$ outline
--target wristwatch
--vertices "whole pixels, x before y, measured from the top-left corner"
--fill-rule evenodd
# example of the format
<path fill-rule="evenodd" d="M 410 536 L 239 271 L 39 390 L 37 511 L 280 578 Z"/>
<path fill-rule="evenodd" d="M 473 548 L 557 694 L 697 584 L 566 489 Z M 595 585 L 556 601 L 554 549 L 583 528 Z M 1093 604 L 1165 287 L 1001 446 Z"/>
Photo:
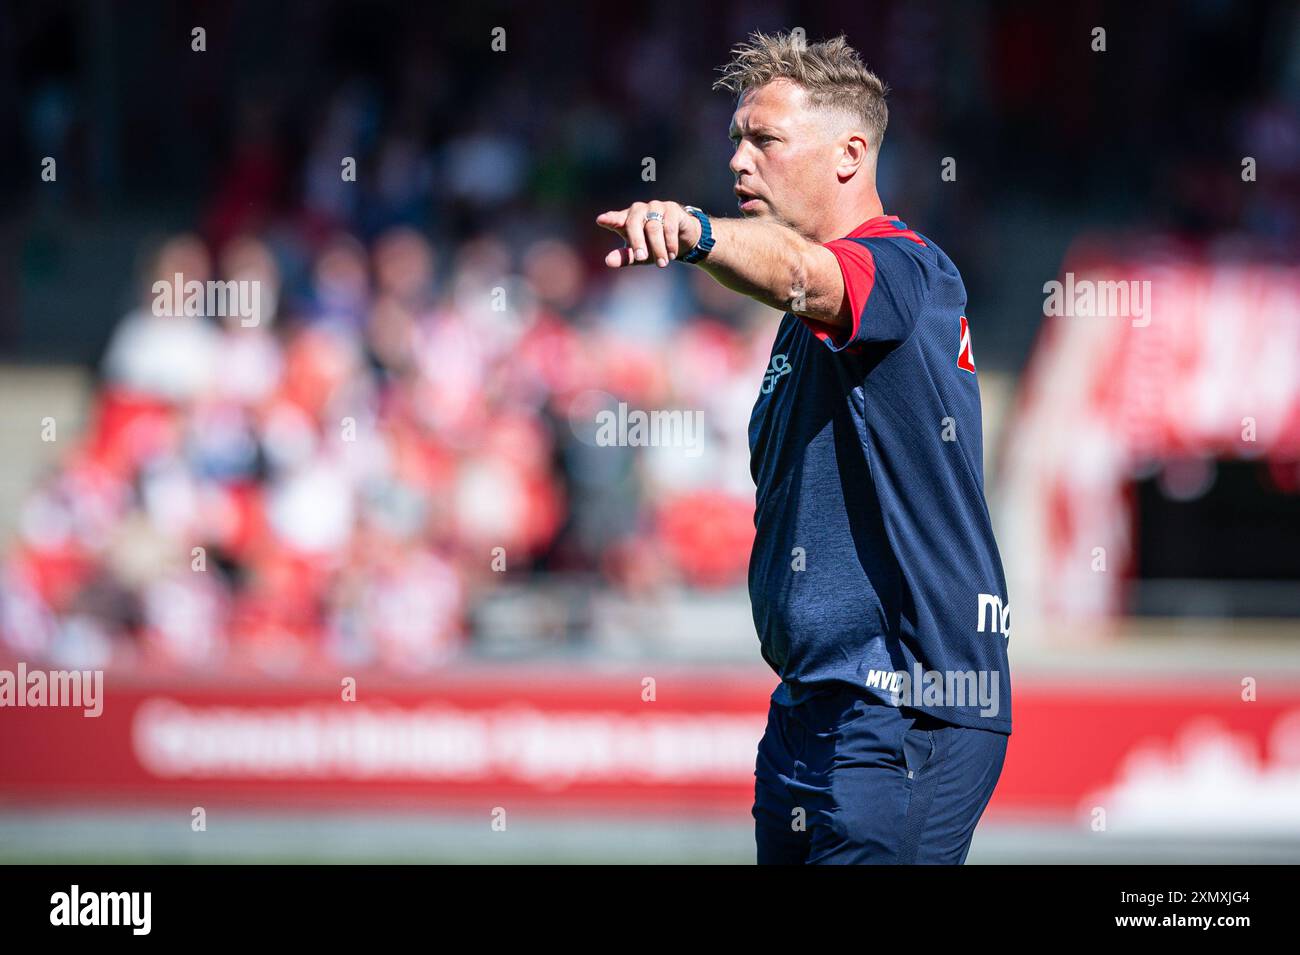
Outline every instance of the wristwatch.
<path fill-rule="evenodd" d="M 689 205 L 684 206 L 685 211 L 692 214 L 699 220 L 702 230 L 700 239 L 689 252 L 680 258 L 681 262 L 689 264 L 696 263 L 705 259 L 713 248 L 715 243 L 713 236 L 709 217 L 702 209 Z"/>

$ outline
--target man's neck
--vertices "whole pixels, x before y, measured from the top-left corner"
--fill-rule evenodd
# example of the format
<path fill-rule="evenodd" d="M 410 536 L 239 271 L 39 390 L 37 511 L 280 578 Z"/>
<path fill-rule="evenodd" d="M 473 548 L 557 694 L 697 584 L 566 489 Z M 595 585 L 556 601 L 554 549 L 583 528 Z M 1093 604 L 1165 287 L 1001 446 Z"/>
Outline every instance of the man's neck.
<path fill-rule="evenodd" d="M 845 204 L 843 212 L 838 208 L 833 212 L 817 231 L 814 241 L 825 242 L 846 236 L 864 222 L 884 214 L 883 206 L 878 195 L 873 192 L 870 196 L 857 203 Z"/>

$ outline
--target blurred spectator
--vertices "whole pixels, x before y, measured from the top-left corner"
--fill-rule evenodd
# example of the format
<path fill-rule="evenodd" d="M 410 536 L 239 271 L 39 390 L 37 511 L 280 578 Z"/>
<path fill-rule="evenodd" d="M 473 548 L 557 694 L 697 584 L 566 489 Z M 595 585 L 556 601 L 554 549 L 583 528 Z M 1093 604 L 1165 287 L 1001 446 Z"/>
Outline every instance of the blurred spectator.
<path fill-rule="evenodd" d="M 342 664 L 417 670 L 440 664 L 465 645 L 475 604 L 504 583 L 563 573 L 642 594 L 660 588 L 742 586 L 753 532 L 747 424 L 776 327 L 776 316 L 685 267 L 601 275 L 600 254 L 614 242 L 590 224 L 598 211 L 652 193 L 732 210 L 725 132 L 732 106 L 722 95 L 686 95 L 749 29 L 773 29 L 769 14 L 725 2 L 684 44 L 678 17 L 652 17 L 625 31 L 596 7 L 535 44 L 511 31 L 508 57 L 466 41 L 437 8 L 385 7 L 373 33 L 354 37 L 348 4 L 289 5 L 319 28 L 286 45 L 283 62 L 257 61 L 257 82 L 224 91 L 221 72 L 198 77 L 188 48 L 159 52 L 152 30 L 83 37 L 55 15 L 29 14 L 43 42 L 96 48 L 88 63 L 119 63 L 124 82 L 33 69 L 14 94 L 27 104 L 23 163 L 54 154 L 78 173 L 40 191 L 40 211 L 56 208 L 65 188 L 112 200 L 123 182 L 155 206 L 163 193 L 198 203 L 201 234 L 169 237 L 140 272 L 136 303 L 111 334 L 86 434 L 23 505 L 16 542 L 0 568 L 0 638 L 22 654 L 84 665 L 107 661 L 198 668 L 221 663 L 285 672 Z M 1155 8 L 1141 41 L 1095 56 L 1074 11 L 1018 4 L 941 17 L 942 9 L 902 3 L 827 8 L 805 26 L 812 37 L 846 32 L 893 87 L 895 115 L 880 172 L 892 209 L 943 239 L 985 307 L 982 357 L 997 361 L 998 330 L 1030 329 L 1038 284 L 989 290 L 990 272 L 1017 280 L 1002 243 L 989 243 L 993 206 L 1034 207 L 1052 235 L 1069 235 L 1074 221 L 1107 214 L 1131 227 L 1252 232 L 1287 250 L 1300 238 L 1300 135 L 1294 5 L 1201 4 L 1172 16 Z M 699 448 L 599 445 L 595 417 L 620 406 L 700 414 Z M 259 318 L 157 314 L 152 286 L 175 279 L 257 282 Z M 211 29 L 229 71 L 282 21 L 252 4 Z M 160 68 L 197 84 L 191 100 L 152 80 Z M 946 183 L 936 171 L 960 143 L 961 180 Z M 181 104 L 215 106 L 202 136 Z M 1240 156 L 1258 160 L 1258 179 L 1241 188 Z M 1250 47 L 1246 36 L 1278 37 L 1275 53 Z M 641 83 L 648 62 L 663 81 Z M 100 98 L 70 92 L 102 86 Z"/>
<path fill-rule="evenodd" d="M 416 672 L 452 659 L 468 637 L 472 604 L 501 583 L 540 573 L 581 572 L 639 593 L 662 586 L 737 586 L 744 580 L 752 532 L 752 490 L 745 485 L 748 409 L 775 325 L 703 312 L 681 333 L 668 321 L 623 334 L 632 314 L 605 312 L 573 246 L 557 236 L 540 238 L 519 252 L 488 235 L 451 251 L 447 275 L 436 274 L 442 256 L 424 233 L 403 225 L 380 233 L 369 250 L 345 232 L 326 238 L 309 269 L 308 295 L 285 296 L 277 256 L 265 240 L 244 234 L 224 244 L 215 274 L 205 243 L 187 234 L 165 241 L 145 273 L 143 303 L 124 318 L 109 346 L 91 426 L 77 450 L 32 495 L 3 577 L 3 636 L 16 650 L 66 661 L 195 668 L 229 664 L 280 674 L 347 664 Z M 613 400 L 641 409 L 698 412 L 706 430 L 692 447 L 603 447 L 593 441 L 596 413 Z M 156 315 L 151 285 L 190 279 L 259 282 L 261 312 L 255 325 L 237 315 Z M 682 270 L 674 271 L 681 302 L 694 294 Z"/>

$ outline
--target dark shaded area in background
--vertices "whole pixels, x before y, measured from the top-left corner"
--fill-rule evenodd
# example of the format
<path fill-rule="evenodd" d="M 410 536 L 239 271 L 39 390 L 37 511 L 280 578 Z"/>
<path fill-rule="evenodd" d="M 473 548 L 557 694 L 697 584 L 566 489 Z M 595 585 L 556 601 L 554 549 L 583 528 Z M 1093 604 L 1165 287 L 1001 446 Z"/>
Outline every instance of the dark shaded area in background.
<path fill-rule="evenodd" d="M 1294 590 L 1300 575 L 1300 462 L 1276 460 L 1254 461 L 1191 459 L 1166 462 L 1150 477 L 1135 482 L 1137 558 L 1134 610 L 1162 615 L 1249 616 L 1300 616 Z"/>
<path fill-rule="evenodd" d="M 1099 224 L 1205 235 L 1240 232 L 1294 245 L 1298 236 L 1296 16 L 1288 3 L 1037 4 L 897 3 L 775 3 L 657 4 L 650 8 L 591 3 L 545 9 L 488 3 L 455 6 L 344 2 L 115 4 L 55 2 L 9 6 L 0 15 L 0 118 L 16 133 L 2 153 L 0 196 L 8 210 L 0 293 L 0 348 L 13 357 L 92 361 L 133 294 L 130 282 L 142 240 L 196 224 L 213 244 L 291 216 L 322 238 L 339 225 L 367 240 L 398 221 L 419 226 L 440 242 L 493 233 L 518 247 L 541 234 L 559 234 L 579 244 L 595 277 L 609 240 L 590 224 L 596 212 L 651 193 L 732 212 L 726 131 L 731 102 L 708 89 L 715 68 L 750 30 L 802 26 L 813 40 L 843 32 L 893 89 L 881 180 L 888 209 L 940 241 L 962 268 L 980 326 L 981 368 L 1019 367 L 1036 327 L 1044 281 L 1077 231 Z M 355 155 L 361 175 L 351 189 L 338 188 L 338 155 Z M 1260 181 L 1243 190 L 1239 165 L 1246 154 L 1259 159 Z M 39 181 L 41 156 L 58 157 L 58 183 Z M 940 181 L 940 162 L 947 155 L 957 160 L 957 181 Z M 643 156 L 657 161 L 658 182 L 640 181 Z M 207 51 L 190 51 L 193 26 L 207 29 Z M 507 53 L 490 50 L 493 28 L 506 29 Z M 1106 27 L 1106 53 L 1091 50 L 1094 26 Z"/>

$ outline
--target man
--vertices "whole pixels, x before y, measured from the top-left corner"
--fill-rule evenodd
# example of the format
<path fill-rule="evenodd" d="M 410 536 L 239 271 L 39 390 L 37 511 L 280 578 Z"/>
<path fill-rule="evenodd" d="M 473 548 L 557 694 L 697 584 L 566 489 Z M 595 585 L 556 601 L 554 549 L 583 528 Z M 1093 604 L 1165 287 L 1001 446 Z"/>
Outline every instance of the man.
<path fill-rule="evenodd" d="M 941 249 L 884 210 L 874 180 L 886 118 L 885 87 L 841 37 L 808 46 L 798 36 L 755 34 L 736 49 L 718 84 L 738 96 L 731 128 L 733 171 L 741 218 L 721 218 L 669 201 L 639 202 L 596 219 L 627 243 L 605 258 L 610 267 L 681 261 L 699 266 L 725 286 L 784 312 L 749 424 L 752 474 L 756 483 L 756 535 L 749 570 L 750 596 L 763 655 L 780 677 L 757 754 L 754 814 L 759 863 L 962 863 L 1000 773 L 1011 728 L 1007 654 L 1010 614 L 1005 581 L 984 498 L 980 407 L 961 277 Z"/>

